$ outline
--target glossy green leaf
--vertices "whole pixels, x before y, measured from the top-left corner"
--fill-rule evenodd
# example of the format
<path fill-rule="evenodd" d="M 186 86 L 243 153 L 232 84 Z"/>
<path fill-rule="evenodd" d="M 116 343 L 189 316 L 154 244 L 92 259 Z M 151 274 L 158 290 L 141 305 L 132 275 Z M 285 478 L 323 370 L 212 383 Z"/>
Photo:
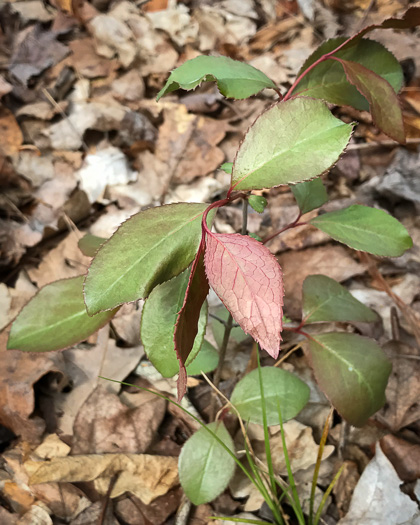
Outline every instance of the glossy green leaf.
<path fill-rule="evenodd" d="M 305 280 L 303 284 L 303 318 L 308 322 L 332 321 L 341 322 L 374 322 L 378 320 L 378 316 L 375 312 L 353 297 L 350 292 L 335 280 L 323 275 L 310 275 Z"/>
<path fill-rule="evenodd" d="M 360 93 L 367 99 L 373 120 L 376 126 L 390 137 L 401 143 L 405 143 L 405 135 L 403 117 L 398 98 L 391 85 L 384 79 L 372 71 L 355 62 L 339 59 L 340 62 L 344 69 L 348 81 L 357 88 Z"/>
<path fill-rule="evenodd" d="M 94 257 L 97 251 L 104 242 L 107 240 L 104 238 L 89 234 L 88 233 L 78 241 L 78 246 L 83 254 L 89 257 Z"/>
<path fill-rule="evenodd" d="M 198 354 L 191 363 L 187 366 L 186 370 L 188 375 L 200 375 L 201 372 L 208 373 L 212 371 L 217 367 L 219 359 L 219 354 L 215 348 L 206 340 L 204 340 L 202 345 Z"/>
<path fill-rule="evenodd" d="M 310 392 L 308 386 L 296 376 L 291 373 L 276 367 L 262 367 L 261 371 L 264 388 L 264 396 L 266 404 L 267 423 L 270 426 L 279 424 L 279 418 L 278 405 L 280 402 L 281 414 L 284 422 L 296 416 L 304 407 L 308 401 Z M 253 370 L 238 382 L 232 393 L 231 402 L 237 409 L 244 420 L 259 424 L 263 424 L 262 405 L 258 370 Z"/>
<path fill-rule="evenodd" d="M 311 179 L 320 175 L 331 167 L 343 152 L 351 136 L 352 126 L 334 117 L 322 101 L 302 97 L 275 104 L 262 114 L 249 129 L 238 150 L 233 166 L 231 187 L 237 190 L 247 190 L 269 188 L 285 184 L 289 184 Z"/>
<path fill-rule="evenodd" d="M 178 313 L 182 307 L 190 273 L 190 269 L 168 281 L 155 287 L 150 294 L 143 308 L 140 334 L 145 351 L 149 359 L 157 370 L 165 377 L 172 377 L 179 372 L 179 363 L 176 355 L 174 343 L 174 331 Z M 201 309 L 198 327 L 198 331 L 193 348 L 188 359 L 187 364 L 192 361 L 199 351 L 203 341 L 207 322 L 207 301 Z"/>
<path fill-rule="evenodd" d="M 200 428 L 184 445 L 181 452 L 178 465 L 180 482 L 185 493 L 194 505 L 198 505 L 212 501 L 226 489 L 235 469 L 235 460 L 211 434 L 204 428 Z M 213 422 L 206 426 L 234 453 L 234 445 L 231 437 L 222 422 Z"/>
<path fill-rule="evenodd" d="M 317 178 L 309 181 L 299 183 L 291 186 L 291 190 L 296 200 L 302 215 L 322 206 L 328 200 L 328 195 L 325 187 L 321 179 Z"/>
<path fill-rule="evenodd" d="M 233 162 L 224 162 L 220 167 L 220 169 L 224 171 L 225 173 L 230 174 L 232 173 Z"/>
<path fill-rule="evenodd" d="M 7 347 L 11 349 L 33 352 L 43 352 L 68 348 L 84 340 L 103 326 L 114 316 L 118 309 L 102 313 L 92 317 L 88 316 L 83 299 L 83 275 L 73 278 L 56 281 L 43 287 L 27 304 L 21 311 L 12 325 Z"/>
<path fill-rule="evenodd" d="M 326 60 L 315 67 L 305 76 L 295 89 L 293 95 L 299 94 L 316 98 L 320 98 L 337 105 L 349 105 L 360 110 L 369 110 L 369 104 L 365 97 L 352 85 L 348 81 L 341 65 L 333 60 Z M 393 55 L 380 43 L 366 39 L 358 39 L 349 47 L 334 54 L 338 58 L 358 63 L 385 79 L 392 87 L 395 92 L 399 92 L 403 83 L 403 74 L 401 66 Z M 345 38 L 341 37 L 326 41 L 308 58 L 300 70 L 299 75 L 323 55 L 332 51 L 345 41 Z"/>
<path fill-rule="evenodd" d="M 170 279 L 185 270 L 194 258 L 201 240 L 201 220 L 207 204 L 199 204 L 181 203 L 148 209 L 133 216 L 121 225 L 111 238 L 100 248 L 92 262 L 87 274 L 84 287 L 86 304 L 89 315 L 109 309 L 121 304 L 147 297 L 155 286 Z"/>
<path fill-rule="evenodd" d="M 164 95 L 180 88 L 187 90 L 191 90 L 195 88 L 204 81 L 215 81 L 221 94 L 229 98 L 244 99 L 256 94 L 265 88 L 269 88 L 276 89 L 276 85 L 263 73 L 259 70 L 245 63 L 223 56 L 205 56 L 203 55 L 187 61 L 171 73 L 165 85 L 157 96 L 157 101 Z"/>
<path fill-rule="evenodd" d="M 211 326 L 214 338 L 218 347 L 221 347 L 224 335 L 225 327 L 218 319 L 212 318 L 211 321 Z M 234 340 L 235 342 L 240 343 L 250 337 L 244 332 L 240 326 L 235 326 L 231 331 L 230 335 L 230 339 Z M 214 314 L 220 319 L 226 322 L 229 315 L 229 311 L 224 307 L 226 306 L 221 305 L 215 310 Z"/>
<path fill-rule="evenodd" d="M 267 205 L 267 199 L 261 196 L 257 195 L 250 195 L 248 198 L 248 202 L 251 207 L 257 212 L 262 214 Z"/>
<path fill-rule="evenodd" d="M 399 256 L 412 247 L 412 240 L 404 226 L 392 216 L 381 210 L 360 205 L 354 205 L 345 209 L 326 213 L 312 219 L 310 223 L 333 238 L 355 249 L 381 256 Z"/>
<path fill-rule="evenodd" d="M 373 340 L 352 333 L 328 333 L 311 336 L 315 339 L 309 340 L 309 354 L 316 378 L 321 388 L 338 412 L 351 424 L 357 426 L 363 426 L 366 422 L 385 402 L 385 390 L 391 370 L 391 364 L 382 350 Z"/>
<path fill-rule="evenodd" d="M 247 234 L 252 238 L 253 238 L 260 242 L 263 242 L 263 240 L 258 234 L 252 233 Z"/>

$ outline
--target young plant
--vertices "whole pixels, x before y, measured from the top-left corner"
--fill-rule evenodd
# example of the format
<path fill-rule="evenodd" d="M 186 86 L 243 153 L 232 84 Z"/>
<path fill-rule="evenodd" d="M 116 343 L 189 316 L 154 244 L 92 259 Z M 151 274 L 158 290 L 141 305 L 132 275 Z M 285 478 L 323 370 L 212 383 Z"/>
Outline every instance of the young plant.
<path fill-rule="evenodd" d="M 112 318 L 122 304 L 146 299 L 141 326 L 141 338 L 150 360 L 165 377 L 179 372 L 177 397 L 182 398 L 186 390 L 187 368 L 202 351 L 207 319 L 206 298 L 211 287 L 227 308 L 235 322 L 275 359 L 280 351 L 283 311 L 282 271 L 276 259 L 266 246 L 267 242 L 287 229 L 307 224 L 300 217 L 324 204 L 328 198 L 320 177 L 332 167 L 344 152 L 352 134 L 353 125 L 345 123 L 332 114 L 325 102 L 370 111 L 377 127 L 399 143 L 405 142 L 403 121 L 397 95 L 402 85 L 403 75 L 399 63 L 384 46 L 363 37 L 373 29 L 410 28 L 420 24 L 420 7 L 411 7 L 401 19 L 391 18 L 378 25 L 369 26 L 350 38 L 332 39 L 323 44 L 308 58 L 288 92 L 283 96 L 277 86 L 261 71 L 229 58 L 201 56 L 187 62 L 172 72 L 157 99 L 179 88 L 191 90 L 204 81 L 215 81 L 221 93 L 227 97 L 244 100 L 266 88 L 276 91 L 280 99 L 261 114 L 248 130 L 236 153 L 233 163 L 221 167 L 231 174 L 231 182 L 225 198 L 210 204 L 179 203 L 148 209 L 130 217 L 109 240 L 88 237 L 82 241 L 81 250 L 94 257 L 86 275 L 46 285 L 24 308 L 12 325 L 7 348 L 35 352 L 67 348 L 84 339 Z M 340 414 L 353 425 L 363 425 L 385 402 L 384 392 L 392 365 L 374 341 L 353 333 L 335 332 L 310 335 L 303 329 L 308 323 L 374 321 L 377 315 L 357 301 L 339 284 L 325 276 L 315 275 L 306 279 L 303 289 L 303 316 L 299 326 L 286 328 L 308 338 L 307 353 L 320 387 Z M 334 239 L 355 249 L 381 256 L 399 257 L 413 245 L 405 227 L 384 211 L 354 204 L 348 208 L 320 215 L 307 221 Z M 301 211 L 295 221 L 261 242 L 247 235 L 215 233 L 211 227 L 216 209 L 240 200 L 263 212 L 266 200 L 250 192 L 289 184 Z M 282 370 L 262 370 L 266 393 L 266 405 L 274 404 L 277 412 L 279 398 L 283 420 L 294 416 L 305 404 L 301 381 Z M 253 420 L 260 409 L 248 402 L 246 420 Z M 241 404 L 239 382 L 231 399 L 236 405 Z M 233 322 L 229 317 L 223 344 L 225 348 Z M 206 358 L 214 361 L 214 352 L 206 345 Z M 251 373 L 241 381 L 250 382 L 256 377 Z M 215 425 L 212 432 L 217 435 L 221 427 Z"/>

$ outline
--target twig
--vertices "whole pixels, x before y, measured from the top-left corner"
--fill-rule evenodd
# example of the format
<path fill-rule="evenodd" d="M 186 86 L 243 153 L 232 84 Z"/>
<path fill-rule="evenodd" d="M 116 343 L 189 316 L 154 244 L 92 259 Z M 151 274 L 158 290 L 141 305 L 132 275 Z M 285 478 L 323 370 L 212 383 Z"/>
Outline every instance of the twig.
<path fill-rule="evenodd" d="M 350 144 L 346 149 L 346 151 L 358 150 L 369 149 L 377 147 L 397 147 L 402 145 L 397 142 L 392 140 L 383 140 L 385 141 L 371 142 L 366 143 Z M 407 138 L 405 145 L 413 145 L 420 144 L 420 138 Z"/>
<path fill-rule="evenodd" d="M 293 353 L 300 348 L 301 348 L 301 343 L 300 343 L 298 344 L 297 344 L 293 347 L 281 358 L 274 364 L 274 367 L 278 367 Z"/>
<path fill-rule="evenodd" d="M 42 92 L 47 99 L 60 113 L 64 120 L 66 120 L 68 124 L 76 135 L 80 138 L 83 149 L 86 153 L 87 153 L 89 149 L 83 138 L 80 133 L 73 124 L 68 116 L 47 90 L 43 87 Z"/>
<path fill-rule="evenodd" d="M 104 525 L 108 506 L 111 494 L 119 475 L 117 472 L 111 479 L 109 485 L 104 501 L 102 508 L 101 513 L 98 520 L 98 525 Z"/>
<path fill-rule="evenodd" d="M 192 507 L 192 503 L 189 500 L 184 494 L 182 498 L 181 502 L 176 514 L 175 521 L 175 525 L 186 525 L 188 522 L 189 515 Z"/>

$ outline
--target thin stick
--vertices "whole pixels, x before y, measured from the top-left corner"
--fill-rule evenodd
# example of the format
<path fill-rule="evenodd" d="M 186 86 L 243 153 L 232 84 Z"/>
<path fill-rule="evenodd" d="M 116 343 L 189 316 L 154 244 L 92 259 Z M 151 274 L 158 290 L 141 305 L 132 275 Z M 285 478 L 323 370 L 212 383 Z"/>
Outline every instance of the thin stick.
<path fill-rule="evenodd" d="M 85 152 L 88 152 L 88 147 L 80 133 L 73 124 L 66 113 L 64 111 L 51 95 L 44 87 L 42 91 L 42 92 L 47 99 L 60 113 L 64 120 L 66 120 L 68 124 L 77 136 L 80 138 L 82 146 Z"/>
<path fill-rule="evenodd" d="M 274 367 L 278 367 L 293 353 L 300 348 L 301 348 L 301 343 L 300 343 L 298 344 L 297 344 L 293 347 L 281 358 L 274 364 Z"/>

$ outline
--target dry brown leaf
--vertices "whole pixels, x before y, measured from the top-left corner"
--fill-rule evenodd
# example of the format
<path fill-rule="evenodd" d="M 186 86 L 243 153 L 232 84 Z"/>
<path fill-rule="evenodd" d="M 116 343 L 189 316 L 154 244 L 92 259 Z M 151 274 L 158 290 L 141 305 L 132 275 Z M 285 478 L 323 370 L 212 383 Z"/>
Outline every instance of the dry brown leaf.
<path fill-rule="evenodd" d="M 58 373 L 60 377 L 64 377 L 65 371 L 64 361 L 61 352 L 50 352 L 46 354 L 25 353 L 14 350 L 6 350 L 7 333 L 3 331 L 0 335 L 0 423 L 9 428 L 17 435 L 32 442 L 36 442 L 42 434 L 45 428 L 45 422 L 38 416 L 33 416 L 35 405 L 35 398 L 32 385 L 51 372 Z"/>
<path fill-rule="evenodd" d="M 349 507 L 351 496 L 360 477 L 356 463 L 352 461 L 347 460 L 343 463 L 344 467 L 342 474 L 333 488 L 333 492 L 336 504 L 341 517 L 347 513 Z"/>
<path fill-rule="evenodd" d="M 0 105 L 0 135 L 2 138 L 0 144 L 0 154 L 7 156 L 12 156 L 18 152 L 23 142 L 23 136 L 19 126 L 12 112 L 4 106 Z"/>
<path fill-rule="evenodd" d="M 358 263 L 350 256 L 348 251 L 345 247 L 338 245 L 327 245 L 315 248 L 310 248 L 296 252 L 291 251 L 280 255 L 278 259 L 283 271 L 285 287 L 285 310 L 287 315 L 298 319 L 301 315 L 301 308 L 302 286 L 303 282 L 308 275 L 315 274 L 324 274 L 340 282 L 350 278 L 355 275 L 359 275 L 365 272 L 364 266 Z"/>
<path fill-rule="evenodd" d="M 72 451 L 77 454 L 84 453 L 114 453 L 118 452 L 131 453 L 144 453 L 150 445 L 165 414 L 166 408 L 166 402 L 157 396 L 146 392 L 138 392 L 134 394 L 124 393 L 124 403 L 113 393 L 107 391 L 104 386 L 99 385 L 89 397 L 80 410 L 74 425 L 74 445 Z"/>
<path fill-rule="evenodd" d="M 17 523 L 17 525 L 53 525 L 53 522 L 50 516 L 51 511 L 47 508 L 43 504 L 39 502 L 31 507 L 31 509 L 22 516 Z"/>
<path fill-rule="evenodd" d="M 313 432 L 311 428 L 302 424 L 295 420 L 291 420 L 283 424 L 284 430 L 284 435 L 288 452 L 291 468 L 294 473 L 300 470 L 307 469 L 316 463 L 317 456 L 319 447 L 314 440 L 313 436 Z M 287 475 L 287 469 L 283 451 L 282 440 L 280 430 L 276 433 L 271 435 L 270 440 L 272 454 L 273 464 L 276 474 L 281 475 Z M 327 459 L 334 451 L 334 446 L 330 445 L 326 445 L 323 454 L 323 460 Z M 258 457 L 264 457 L 264 443 L 260 443 L 254 447 Z"/>
<path fill-rule="evenodd" d="M 384 453 L 393 465 L 399 477 L 405 482 L 415 481 L 420 478 L 420 444 L 416 443 L 412 443 L 391 434 L 390 434 L 381 439 L 381 447 Z"/>
<path fill-rule="evenodd" d="M 92 347 L 83 348 L 83 346 L 63 351 L 63 358 L 66 364 L 67 375 L 71 378 L 72 388 L 70 392 L 59 392 L 55 398 L 55 406 L 58 413 L 62 414 L 58 420 L 58 429 L 66 435 L 72 435 L 74 422 L 82 405 L 100 382 L 107 391 L 117 393 L 120 388 L 120 384 L 110 381 L 103 382 L 98 376 L 109 377 L 116 381 L 123 380 L 135 367 L 144 353 L 142 347 L 124 348 L 118 347 L 115 341 L 109 338 L 109 327 L 104 327 L 98 333 L 96 344 Z"/>
<path fill-rule="evenodd" d="M 163 525 L 166 521 L 168 517 L 178 509 L 182 495 L 182 488 L 174 488 L 164 495 L 157 498 L 148 505 L 144 504 L 141 500 L 132 496 L 116 503 L 116 514 L 121 518 L 129 525 L 141 525 L 145 519 L 145 523 L 150 523 L 154 525 Z"/>
<path fill-rule="evenodd" d="M 67 278 L 74 277 L 85 273 L 91 260 L 88 256 L 83 255 L 77 244 L 79 239 L 83 235 L 72 232 L 64 239 L 43 258 L 41 264 L 36 268 L 28 270 L 28 274 L 32 282 L 36 283 L 40 287 L 57 280 Z"/>
<path fill-rule="evenodd" d="M 68 59 L 77 72 L 84 77 L 89 78 L 108 77 L 111 72 L 117 68 L 118 64 L 114 61 L 107 60 L 96 53 L 94 42 L 91 38 L 81 38 L 70 42 L 69 46 L 72 52 L 72 56 Z"/>
<path fill-rule="evenodd" d="M 99 522 L 99 520 L 103 520 L 101 525 L 120 525 L 119 521 L 115 517 L 113 513 L 111 505 L 108 505 L 107 510 L 104 517 L 103 514 L 103 509 L 104 505 L 103 501 L 97 501 L 79 515 L 76 519 L 71 522 L 71 525 L 97 525 Z M 142 521 L 140 521 L 135 525 L 144 525 Z"/>
<path fill-rule="evenodd" d="M 0 522 L 4 525 L 16 525 L 17 523 L 18 517 L 16 514 L 12 514 L 7 511 L 4 507 L 0 506 Z"/>
<path fill-rule="evenodd" d="M 171 178 L 176 183 L 191 182 L 195 177 L 206 175 L 218 168 L 224 159 L 224 154 L 216 145 L 224 138 L 226 131 L 226 123 L 205 117 L 188 114 L 186 107 L 182 104 L 173 104 L 167 103 L 164 112 L 165 120 L 159 131 L 159 136 L 156 147 L 156 156 L 160 161 L 165 162 Z"/>
<path fill-rule="evenodd" d="M 417 349 L 397 341 L 390 341 L 382 347 L 392 362 L 393 367 L 391 375 L 389 379 L 386 391 L 387 402 L 384 408 L 378 413 L 378 417 L 392 430 L 395 432 L 403 428 L 420 419 L 420 407 L 419 403 L 420 393 L 420 385 L 418 379 L 420 375 L 420 366 L 419 353 Z"/>
<path fill-rule="evenodd" d="M 40 23 L 27 29 L 20 33 L 20 43 L 13 53 L 9 67 L 9 71 L 14 78 L 24 85 L 27 85 L 30 80 L 41 73 L 46 69 L 56 64 L 65 58 L 69 51 L 68 47 L 57 40 L 57 33 L 49 29 L 45 29 Z"/>
<path fill-rule="evenodd" d="M 113 476 L 117 476 L 111 495 L 112 498 L 117 497 L 126 492 L 136 495 L 143 503 L 148 504 L 158 497 L 166 493 L 178 484 L 177 457 L 153 456 L 142 454 L 95 454 L 93 455 L 81 455 L 62 458 L 56 458 L 46 462 L 29 460 L 25 463 L 25 467 L 30 477 L 30 484 L 57 482 L 67 482 L 71 483 L 94 480 L 96 489 L 102 494 L 106 494 L 109 486 L 109 481 Z"/>

